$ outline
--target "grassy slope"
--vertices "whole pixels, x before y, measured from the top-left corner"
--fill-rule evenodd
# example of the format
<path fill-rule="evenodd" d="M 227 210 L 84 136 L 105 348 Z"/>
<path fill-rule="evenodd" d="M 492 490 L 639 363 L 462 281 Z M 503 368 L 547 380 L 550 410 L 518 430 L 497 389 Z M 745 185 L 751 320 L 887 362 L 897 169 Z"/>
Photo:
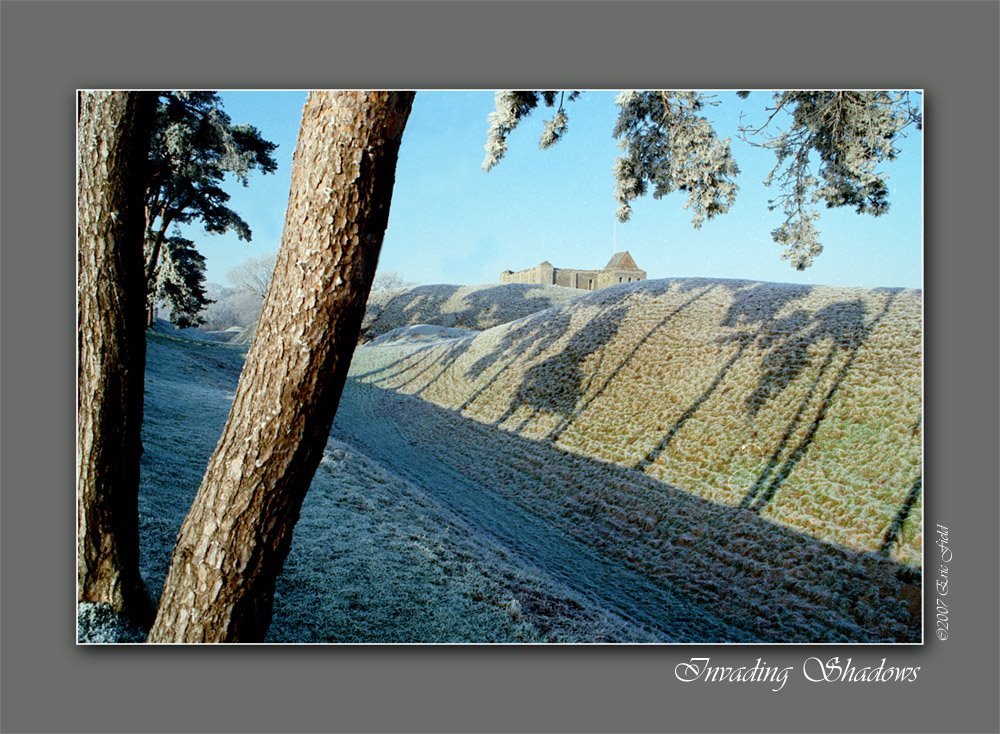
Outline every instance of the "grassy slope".
<path fill-rule="evenodd" d="M 276 589 L 274 616 L 267 640 L 273 642 L 480 642 L 656 640 L 656 635 L 592 603 L 482 534 L 477 534 L 421 490 L 334 438 L 328 445 L 295 531 L 293 546 Z M 225 421 L 245 354 L 239 347 L 180 338 L 165 328 L 149 333 L 140 504 L 141 570 L 154 599 L 159 595 L 168 568 L 173 543 Z M 116 619 L 101 617 L 101 610 L 83 608 L 79 618 L 81 638 L 91 642 L 137 641 Z"/>
<path fill-rule="evenodd" d="M 398 290 L 373 293 L 369 299 L 362 331 L 364 341 L 368 341 L 398 327 L 423 324 L 479 330 L 486 329 L 516 320 L 553 306 L 570 303 L 583 296 L 584 292 L 553 286 L 522 284 L 486 284 L 469 286 L 445 285 L 427 285 Z"/>
<path fill-rule="evenodd" d="M 742 639 L 822 641 L 918 639 L 914 589 L 896 579 L 920 562 L 920 292 L 872 291 L 697 280 L 626 285 L 593 294 L 563 293 L 566 303 L 479 334 L 405 329 L 357 352 L 337 426 L 307 500 L 276 596 L 271 641 L 653 640 Z M 150 334 L 141 506 L 143 572 L 155 597 L 165 576 L 172 543 L 224 422 L 243 357 L 241 348 Z M 496 300 L 539 308 L 506 286 L 474 298 L 460 321 L 454 318 L 454 292 L 408 314 L 441 324 L 481 325 L 499 317 Z M 646 576 L 665 586 L 650 593 Z"/>
<path fill-rule="evenodd" d="M 678 280 L 618 286 L 479 334 L 428 345 L 359 348 L 351 374 L 370 389 L 414 395 L 447 411 L 424 419 L 439 457 L 480 480 L 484 488 L 502 492 L 646 572 L 687 589 L 692 598 L 715 605 L 765 639 L 914 639 L 919 633 L 917 591 L 896 578 L 913 579 L 921 558 L 921 294 L 917 291 L 809 287 L 734 281 Z M 470 446 L 475 433 L 490 451 L 447 451 L 447 446 Z"/>

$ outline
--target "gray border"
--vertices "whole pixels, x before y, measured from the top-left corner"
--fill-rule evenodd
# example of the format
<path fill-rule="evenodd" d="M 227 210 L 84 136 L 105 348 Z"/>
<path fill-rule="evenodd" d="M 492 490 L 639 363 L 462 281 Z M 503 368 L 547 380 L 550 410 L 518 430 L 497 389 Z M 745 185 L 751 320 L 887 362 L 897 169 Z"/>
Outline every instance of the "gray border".
<path fill-rule="evenodd" d="M 997 731 L 997 582 L 998 310 L 997 145 L 999 5 L 995 2 L 739 3 L 249 3 L 3 2 L 2 7 L 2 337 L 2 629 L 2 727 L 4 731 L 319 731 L 350 730 L 743 731 Z M 928 532 L 939 521 L 952 528 L 952 639 L 909 648 L 845 648 L 839 654 L 864 664 L 919 665 L 922 673 L 913 684 L 818 686 L 794 680 L 778 695 L 756 685 L 682 685 L 673 678 L 673 665 L 692 656 L 692 648 L 328 648 L 170 649 L 75 648 L 72 640 L 74 179 L 73 90 L 79 87 L 386 87 L 449 88 L 506 86 L 613 87 L 628 86 L 925 88 L 926 92 L 926 504 Z M 716 663 L 798 665 L 809 655 L 833 656 L 836 648 L 704 648 Z"/>

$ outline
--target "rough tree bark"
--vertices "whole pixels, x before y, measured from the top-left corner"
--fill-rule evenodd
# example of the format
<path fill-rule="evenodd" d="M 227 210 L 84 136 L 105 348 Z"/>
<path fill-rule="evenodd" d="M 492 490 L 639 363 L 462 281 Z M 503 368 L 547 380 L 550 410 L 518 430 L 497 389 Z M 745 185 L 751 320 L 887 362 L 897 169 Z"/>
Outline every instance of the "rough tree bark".
<path fill-rule="evenodd" d="M 155 95 L 135 92 L 82 92 L 78 101 L 78 358 L 77 513 L 78 601 L 107 604 L 148 628 L 153 610 L 139 572 L 138 503 L 145 356 L 144 179 L 155 106 Z"/>
<path fill-rule="evenodd" d="M 326 443 L 359 332 L 388 217 L 399 144 L 412 102 L 413 93 L 313 92 L 306 102 L 293 163 L 292 182 L 283 238 L 272 282 L 226 425 L 190 511 L 181 529 L 150 638 L 150 642 L 261 641 L 270 622 L 275 581 L 290 547 L 293 528 Z"/>

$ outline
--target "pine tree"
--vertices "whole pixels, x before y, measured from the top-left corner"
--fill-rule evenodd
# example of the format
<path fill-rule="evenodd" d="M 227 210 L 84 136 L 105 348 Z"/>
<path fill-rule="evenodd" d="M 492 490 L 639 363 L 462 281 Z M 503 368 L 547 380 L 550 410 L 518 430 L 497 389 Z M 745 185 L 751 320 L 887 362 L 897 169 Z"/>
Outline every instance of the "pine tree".
<path fill-rule="evenodd" d="M 764 183 L 778 186 L 780 193 L 770 204 L 771 209 L 782 207 L 786 221 L 772 232 L 773 240 L 784 247 L 783 257 L 797 270 L 807 269 L 822 250 L 815 223 L 819 216 L 816 205 L 822 201 L 828 208 L 851 206 L 858 212 L 879 216 L 889 209 L 887 177 L 878 166 L 897 157 L 896 142 L 909 125 L 922 126 L 922 116 L 908 93 L 881 91 L 799 91 L 776 93 L 766 122 L 758 127 L 743 126 L 741 133 L 749 143 L 775 151 L 776 164 Z M 787 113 L 788 128 L 774 130 L 779 113 Z M 813 171 L 813 156 L 819 159 L 818 171 Z"/>
<path fill-rule="evenodd" d="M 269 623 L 275 581 L 290 547 L 293 529 L 325 444 L 357 340 L 388 217 L 399 145 L 413 98 L 412 93 L 311 93 L 304 109 L 281 248 L 260 321 L 226 426 L 179 536 L 150 641 L 252 641 L 262 639 Z M 696 92 L 627 92 L 619 97 L 620 115 L 615 129 L 624 153 L 616 169 L 620 218 L 628 218 L 632 201 L 652 187 L 654 197 L 686 191 L 695 226 L 729 209 L 736 194 L 736 169 L 727 140 L 719 138 L 702 112 L 706 101 Z M 904 96 L 888 101 L 890 113 L 874 126 L 861 125 L 866 97 L 828 98 L 823 92 L 779 99 L 779 109 L 788 107 L 800 137 L 776 136 L 779 164 L 791 157 L 797 166 L 789 176 L 798 184 L 807 183 L 808 150 L 817 152 L 823 165 L 811 196 L 832 206 L 853 205 L 861 212 L 880 213 L 888 205 L 885 188 L 874 166 L 896 153 L 891 141 L 908 124 L 920 121 Z M 558 109 L 545 127 L 540 145 L 547 147 L 568 133 L 568 117 L 563 103 L 577 96 L 546 91 L 497 93 L 497 111 L 491 115 L 485 169 L 502 159 L 508 134 L 540 102 Z M 216 205 L 193 212 L 209 227 L 241 227 L 218 195 Z M 814 246 L 793 231 L 786 242 L 795 250 L 793 265 L 807 267 Z M 147 197 L 147 224 L 167 202 L 185 199 Z M 808 185 L 786 191 L 798 212 L 807 201 Z M 163 248 L 167 223 L 161 223 L 155 240 Z M 261 157 L 249 156 L 246 170 L 260 164 Z M 191 249 L 181 241 L 175 250 L 182 254 Z M 122 449 L 138 457 L 138 446 Z"/>
<path fill-rule="evenodd" d="M 264 139 L 254 126 L 233 124 L 216 92 L 165 92 L 160 96 L 150 153 L 149 176 L 146 193 L 145 273 L 147 286 L 147 322 L 151 325 L 155 301 L 165 301 L 170 307 L 172 321 L 181 327 L 200 323 L 199 313 L 208 302 L 204 290 L 204 259 L 197 253 L 193 242 L 176 231 L 168 235 L 177 225 L 198 222 L 209 233 L 235 232 L 240 239 L 249 241 L 253 235 L 249 226 L 228 204 L 231 196 L 221 187 L 225 176 L 230 174 L 247 187 L 251 172 L 273 173 L 277 167 L 272 155 L 276 145 Z"/>
<path fill-rule="evenodd" d="M 129 92 L 82 92 L 79 99 L 78 122 L 78 422 L 77 445 L 77 601 L 104 604 L 148 627 L 153 612 L 139 572 L 138 500 L 145 351 L 145 309 L 142 246 L 144 222 L 142 192 L 155 104 L 153 94 Z"/>
<path fill-rule="evenodd" d="M 281 248 L 261 320 L 242 373 L 230 415 L 190 511 L 180 531 L 149 641 L 261 641 L 270 621 L 275 581 L 290 547 L 294 525 L 325 446 L 359 332 L 388 217 L 400 141 L 413 99 L 413 93 L 313 92 L 305 105 L 293 166 L 292 185 Z"/>

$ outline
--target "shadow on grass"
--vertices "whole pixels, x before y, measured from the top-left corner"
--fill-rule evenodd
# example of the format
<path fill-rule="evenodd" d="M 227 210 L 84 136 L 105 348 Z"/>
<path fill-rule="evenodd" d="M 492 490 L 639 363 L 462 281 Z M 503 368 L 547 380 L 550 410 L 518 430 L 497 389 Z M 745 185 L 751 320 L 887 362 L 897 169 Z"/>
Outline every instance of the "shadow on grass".
<path fill-rule="evenodd" d="M 624 357 L 593 394 L 586 398 L 575 402 L 572 411 L 568 412 L 563 419 L 547 436 L 555 442 L 575 420 L 586 411 L 588 407 L 601 397 L 612 382 L 656 333 L 662 329 L 679 314 L 719 285 L 717 283 L 698 288 L 695 294 L 671 311 L 642 336 L 629 350 Z M 583 384 L 579 390 L 580 398 L 589 391 L 589 384 Z M 693 289 L 696 284 L 692 283 L 687 289 Z M 600 365 L 595 372 L 599 371 Z"/>
<path fill-rule="evenodd" d="M 502 284 L 471 291 L 463 296 L 460 310 L 445 311 L 445 305 L 460 290 L 460 286 L 420 286 L 391 295 L 384 305 L 369 304 L 361 342 L 366 342 L 400 325 L 428 324 L 456 328 L 478 329 L 524 318 L 549 308 L 545 287 L 520 284 Z M 497 370 L 497 374 L 523 354 L 531 355 L 543 351 L 551 340 L 558 339 L 569 324 L 570 315 L 562 311 L 546 320 L 528 320 L 506 335 L 498 348 L 472 366 L 470 371 L 477 374 L 503 360 L 504 364 Z M 467 350 L 471 343 L 471 338 L 460 340 L 448 348 L 446 356 L 440 360 L 432 345 L 414 351 L 364 376 L 388 385 L 397 376 L 409 372 L 404 387 L 424 379 L 420 393 L 432 384 Z M 491 385 L 491 381 L 468 400 L 467 405 Z M 433 376 L 425 377 L 433 370 Z"/>
<path fill-rule="evenodd" d="M 920 635 L 919 603 L 912 604 L 914 570 L 892 562 L 888 557 L 922 491 L 919 479 L 910 489 L 877 552 L 858 553 L 775 524 L 746 509 L 711 503 L 629 468 L 590 459 L 474 421 L 411 396 L 350 380 L 337 418 L 338 428 L 382 464 L 418 484 L 431 496 L 460 513 L 467 522 L 578 592 L 671 640 L 701 642 L 732 641 L 798 642 L 914 642 Z M 150 359 L 165 361 L 156 378 L 148 381 L 147 441 L 155 432 L 158 451 L 144 458 L 144 474 L 155 473 L 163 490 L 154 497 L 144 491 L 145 555 L 158 554 L 151 592 L 159 588 L 176 532 L 229 407 L 224 394 L 234 388 L 242 353 L 214 345 L 184 344 L 182 350 L 164 350 L 167 340 L 153 340 Z M 216 385 L 214 391 L 194 390 L 206 378 Z"/>
<path fill-rule="evenodd" d="M 726 327 L 739 327 L 740 330 L 720 340 L 719 344 L 736 344 L 736 349 L 707 386 L 670 427 L 659 442 L 636 463 L 636 468 L 644 470 L 654 463 L 668 448 L 681 429 L 714 394 L 750 346 L 766 339 L 765 334 L 772 331 L 780 331 L 777 314 L 791 302 L 806 297 L 812 289 L 808 286 L 788 286 L 781 288 L 768 287 L 765 291 L 759 284 L 740 281 L 725 281 L 717 285 L 732 291 L 733 300 L 719 325 Z M 804 315 L 804 311 L 797 311 L 793 314 Z"/>
<path fill-rule="evenodd" d="M 914 642 L 920 639 L 921 621 L 905 598 L 902 579 L 914 573 L 877 552 L 859 553 L 770 522 L 748 509 L 711 503 L 637 471 L 564 451 L 545 441 L 531 440 L 443 409 L 416 397 L 349 379 L 336 425 L 339 432 L 389 468 L 411 479 L 486 533 L 500 537 L 542 569 L 586 594 L 596 595 L 628 617 L 641 614 L 670 633 L 679 625 L 689 625 L 683 639 L 697 641 L 698 620 L 712 618 L 739 631 L 733 638 L 773 642 Z M 580 548 L 592 549 L 630 573 L 640 574 L 673 597 L 685 600 L 690 619 L 677 620 L 678 607 L 663 615 L 615 582 L 613 574 L 604 574 L 597 583 L 588 565 L 576 569 L 571 555 L 553 552 L 544 538 L 547 526 L 574 539 Z M 497 510 L 499 498 L 544 521 L 526 533 L 517 532 L 518 523 Z M 701 641 L 717 639 L 710 632 Z"/>
<path fill-rule="evenodd" d="M 380 304 L 370 299 L 364 316 L 360 339 L 364 343 L 400 325 L 394 322 L 388 323 L 394 315 L 398 318 L 402 313 L 414 319 L 408 323 L 439 323 L 441 316 L 441 308 L 460 288 L 455 285 L 438 285 L 436 286 L 423 286 L 402 290 L 389 296 L 384 304 Z M 449 326 L 454 324 L 442 324 Z"/>
<path fill-rule="evenodd" d="M 459 411 L 467 409 L 489 390 L 506 370 L 518 361 L 530 361 L 567 335 L 576 308 L 608 306 L 592 320 L 569 336 L 561 351 L 530 367 L 522 378 L 506 411 L 493 423 L 502 424 L 524 405 L 531 410 L 521 421 L 517 431 L 542 412 L 562 417 L 547 435 L 554 441 L 594 402 L 651 337 L 677 315 L 718 285 L 695 280 L 676 281 L 656 280 L 629 287 L 632 296 L 661 295 L 673 287 L 681 292 L 696 291 L 694 295 L 679 305 L 640 338 L 596 390 L 591 391 L 593 380 L 602 372 L 604 360 L 608 357 L 605 348 L 618 334 L 623 321 L 629 316 L 630 304 L 615 301 L 614 292 L 623 293 L 621 288 L 590 294 L 569 308 L 538 315 L 508 332 L 496 347 L 481 357 L 466 370 L 465 379 L 475 382 L 486 369 L 494 371 L 460 406 Z M 583 364 L 595 354 L 598 363 L 584 370 Z M 554 380 L 561 386 L 557 393 L 549 389 Z"/>
<path fill-rule="evenodd" d="M 520 319 L 556 304 L 567 302 L 573 296 L 563 292 L 571 289 L 561 289 L 555 295 L 549 286 L 525 284 L 497 284 L 470 290 L 459 299 L 450 303 L 462 287 L 454 285 L 440 285 L 418 286 L 388 295 L 384 304 L 370 299 L 363 323 L 360 342 L 365 343 L 394 328 L 406 325 L 424 324 L 480 330 Z"/>
<path fill-rule="evenodd" d="M 914 506 L 922 491 L 922 477 L 918 477 L 915 481 L 901 504 L 893 521 L 885 533 L 880 549 L 881 554 L 888 556 L 895 544 L 899 541 L 902 529 L 905 525 Z"/>
<path fill-rule="evenodd" d="M 629 311 L 627 304 L 619 304 L 603 311 L 570 338 L 561 350 L 527 369 L 506 410 L 494 423 L 498 425 L 505 423 L 523 404 L 532 409 L 513 430 L 520 430 L 536 413 L 547 413 L 563 416 L 564 422 L 574 412 L 591 379 L 587 373 L 592 375 L 599 370 L 599 366 L 584 371 L 584 362 L 593 354 L 600 352 L 603 360 L 603 348 L 613 339 Z M 545 326 L 547 336 L 533 343 L 530 339 L 520 342 L 517 348 L 508 350 L 511 356 L 508 364 L 516 360 L 528 345 L 532 347 L 530 357 L 545 351 L 547 346 L 565 333 L 565 328 L 551 329 L 551 322 Z M 551 389 L 554 380 L 559 382 L 560 390 Z M 555 318 L 566 318 L 562 312 Z"/>
<path fill-rule="evenodd" d="M 807 349 L 818 342 L 830 340 L 831 344 L 821 366 L 762 472 L 741 501 L 741 507 L 759 513 L 769 504 L 779 489 L 810 448 L 844 379 L 854 363 L 860 349 L 871 334 L 883 320 L 896 296 L 895 292 L 890 292 L 878 314 L 868 323 L 864 322 L 865 310 L 861 301 L 835 303 L 818 311 L 787 339 L 791 344 L 767 344 L 771 350 L 765 358 L 767 369 L 760 383 L 751 396 L 750 411 L 755 412 L 761 395 L 770 397 L 784 389 L 800 373 L 807 361 Z M 809 407 L 815 395 L 820 392 L 823 379 L 835 360 L 842 353 L 843 363 L 811 413 Z M 808 414 L 813 418 L 805 435 L 781 462 L 792 437 Z"/>
<path fill-rule="evenodd" d="M 458 410 L 462 411 L 473 405 L 477 399 L 491 388 L 502 373 L 521 358 L 530 359 L 543 352 L 562 337 L 570 325 L 572 314 L 566 310 L 561 310 L 554 313 L 527 319 L 514 328 L 507 332 L 495 348 L 474 362 L 466 371 L 465 375 L 473 381 L 489 369 L 493 372 L 463 403 Z"/>

